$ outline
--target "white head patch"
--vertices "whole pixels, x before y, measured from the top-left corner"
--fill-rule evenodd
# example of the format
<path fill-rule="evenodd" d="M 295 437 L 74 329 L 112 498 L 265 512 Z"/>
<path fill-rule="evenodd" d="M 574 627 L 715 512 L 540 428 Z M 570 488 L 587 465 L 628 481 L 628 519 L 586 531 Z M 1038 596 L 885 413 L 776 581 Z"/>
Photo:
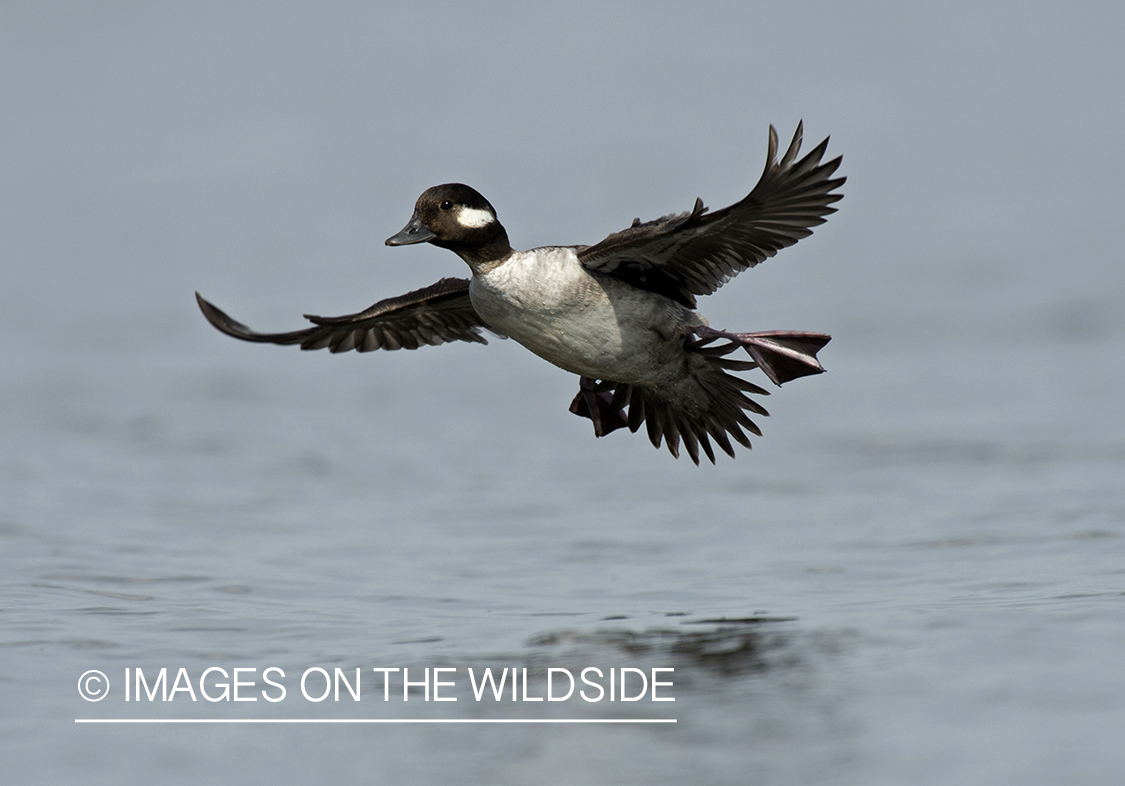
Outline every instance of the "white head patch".
<path fill-rule="evenodd" d="M 457 213 L 457 220 L 460 225 L 467 228 L 481 228 L 495 221 L 495 219 L 488 210 L 462 206 Z"/>

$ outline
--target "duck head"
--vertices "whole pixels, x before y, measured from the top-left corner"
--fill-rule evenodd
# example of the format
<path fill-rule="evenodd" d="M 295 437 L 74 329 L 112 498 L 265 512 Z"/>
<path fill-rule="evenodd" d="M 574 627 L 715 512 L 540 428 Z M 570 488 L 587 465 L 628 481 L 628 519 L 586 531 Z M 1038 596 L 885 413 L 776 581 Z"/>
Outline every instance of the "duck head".
<path fill-rule="evenodd" d="M 471 187 L 456 182 L 428 188 L 418 199 L 411 219 L 401 231 L 385 241 L 387 246 L 401 246 L 425 242 L 454 251 L 470 264 L 498 261 L 510 256 L 511 250 L 505 230 L 498 220 L 494 208 L 481 194 Z"/>

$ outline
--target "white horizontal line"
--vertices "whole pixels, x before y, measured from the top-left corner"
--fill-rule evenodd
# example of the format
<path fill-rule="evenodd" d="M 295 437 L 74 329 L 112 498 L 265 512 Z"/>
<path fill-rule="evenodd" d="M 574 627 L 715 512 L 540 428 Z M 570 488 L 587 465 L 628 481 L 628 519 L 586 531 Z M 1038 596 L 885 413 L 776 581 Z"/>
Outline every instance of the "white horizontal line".
<path fill-rule="evenodd" d="M 541 718 L 523 719 L 429 719 L 347 718 L 333 719 L 311 718 L 255 719 L 250 718 L 228 719 L 151 719 L 83 718 L 75 719 L 75 723 L 128 723 L 151 724 L 208 724 L 231 723 L 269 724 L 288 723 L 381 723 L 398 724 L 421 723 L 471 723 L 554 724 L 577 723 L 610 724 L 654 723 L 677 723 L 676 718 L 617 719 L 545 719 Z"/>

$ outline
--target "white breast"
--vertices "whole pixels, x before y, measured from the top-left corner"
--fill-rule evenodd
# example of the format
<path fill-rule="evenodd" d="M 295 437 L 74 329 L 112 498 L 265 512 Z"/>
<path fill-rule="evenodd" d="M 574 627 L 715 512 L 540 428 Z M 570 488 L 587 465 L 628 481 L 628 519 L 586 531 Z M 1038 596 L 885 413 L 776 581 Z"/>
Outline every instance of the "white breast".
<path fill-rule="evenodd" d="M 469 291 L 475 309 L 488 324 L 500 330 L 542 358 L 579 375 L 625 382 L 640 381 L 653 375 L 654 366 L 667 361 L 670 347 L 679 352 L 679 339 L 694 314 L 666 299 L 634 288 L 618 280 L 586 271 L 572 248 L 544 248 L 518 253 L 488 272 L 474 275 Z"/>

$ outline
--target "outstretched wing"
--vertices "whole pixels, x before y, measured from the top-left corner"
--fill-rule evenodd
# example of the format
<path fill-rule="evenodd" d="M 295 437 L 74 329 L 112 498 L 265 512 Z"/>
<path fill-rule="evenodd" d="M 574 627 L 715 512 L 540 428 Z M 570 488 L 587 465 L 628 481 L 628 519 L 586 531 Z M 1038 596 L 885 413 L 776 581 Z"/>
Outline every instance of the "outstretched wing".
<path fill-rule="evenodd" d="M 836 209 L 829 206 L 844 196 L 834 192 L 847 178 L 831 179 L 841 162 L 841 156 L 821 164 L 828 144 L 827 138 L 803 158 L 796 161 L 804 129 L 800 122 L 790 145 L 781 160 L 777 161 L 778 139 L 775 129 L 770 126 L 767 162 L 762 176 L 750 194 L 738 203 L 709 214 L 699 198 L 691 211 L 643 223 L 637 218 L 629 228 L 610 235 L 598 244 L 578 249 L 578 258 L 586 268 L 625 279 L 635 286 L 663 294 L 694 308 L 694 296 L 710 294 L 739 272 L 753 266 L 807 236 Z"/>
<path fill-rule="evenodd" d="M 359 313 L 335 317 L 306 316 L 315 326 L 301 330 L 283 333 L 259 333 L 236 321 L 196 293 L 197 302 L 207 320 L 221 332 L 245 341 L 287 345 L 296 344 L 306 350 L 327 348 L 332 352 L 411 349 L 426 345 L 439 345 L 453 340 L 488 344 L 480 332 L 484 324 L 472 306 L 469 296 L 469 280 L 446 277 L 433 285 L 396 297 L 385 299 Z"/>

